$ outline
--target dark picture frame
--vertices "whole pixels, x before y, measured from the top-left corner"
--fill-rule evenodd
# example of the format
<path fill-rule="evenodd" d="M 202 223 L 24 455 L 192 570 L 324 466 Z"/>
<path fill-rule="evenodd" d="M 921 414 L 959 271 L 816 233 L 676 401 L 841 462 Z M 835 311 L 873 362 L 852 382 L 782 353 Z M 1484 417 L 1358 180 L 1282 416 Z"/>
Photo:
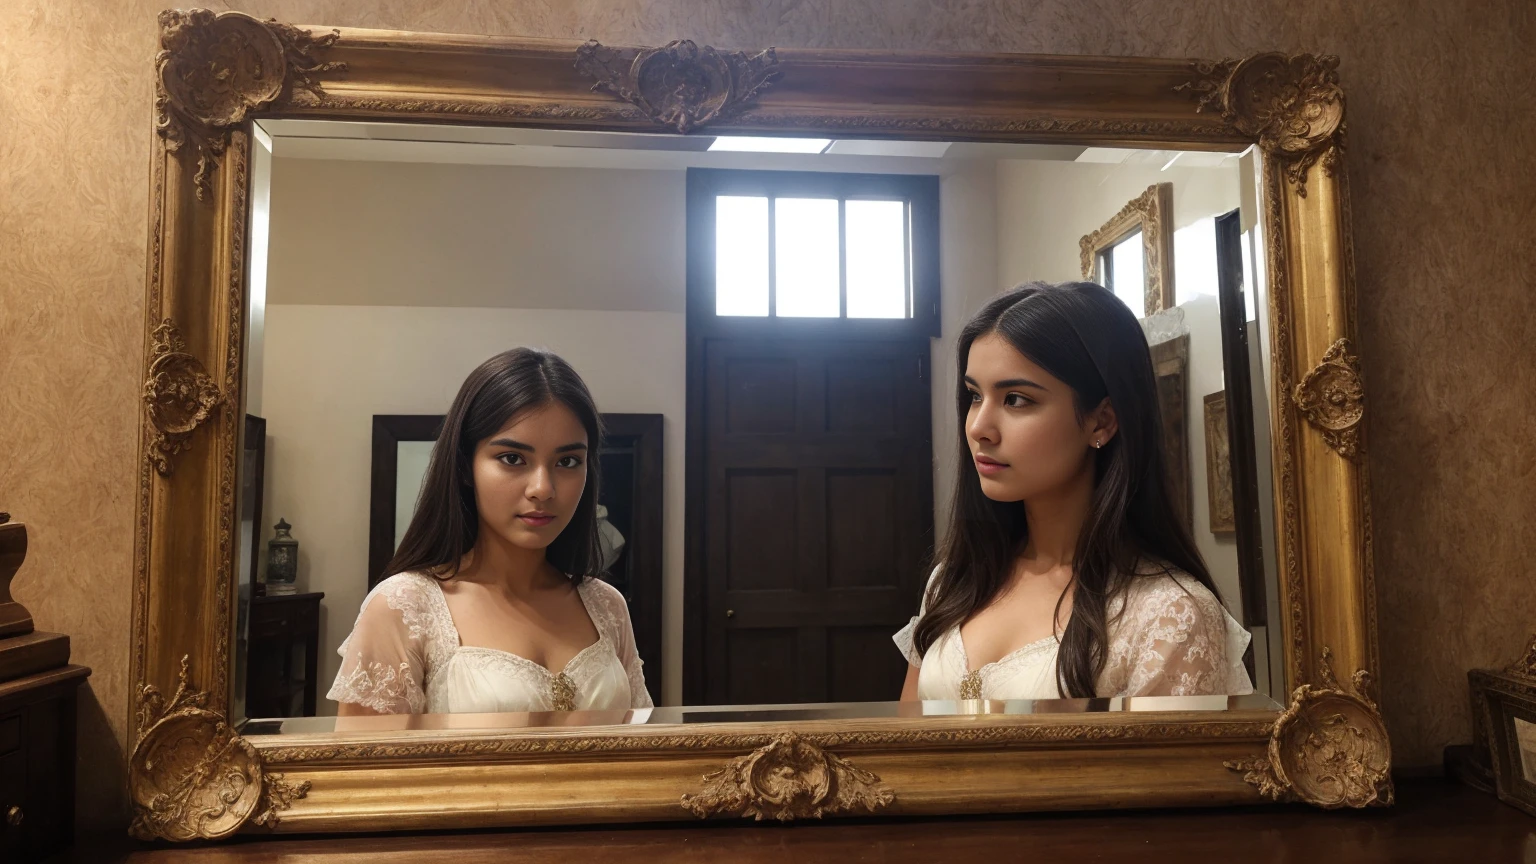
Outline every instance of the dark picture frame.
<path fill-rule="evenodd" d="M 1163 433 L 1164 454 L 1168 471 L 1169 493 L 1185 526 L 1192 526 L 1192 507 L 1187 412 L 1189 337 L 1186 333 L 1151 346 L 1149 350 L 1153 364 Z"/>
<path fill-rule="evenodd" d="M 252 522 L 249 550 L 241 549 L 241 559 L 248 562 L 250 583 L 254 588 L 257 584 L 263 527 L 266 439 L 266 419 L 248 413 L 244 417 L 239 513 L 241 522 Z"/>
<path fill-rule="evenodd" d="M 371 456 L 369 522 L 368 589 L 372 589 L 386 575 L 384 571 L 395 552 L 396 520 L 395 506 L 398 475 L 397 446 L 401 441 L 436 441 L 445 415 L 373 415 Z"/>

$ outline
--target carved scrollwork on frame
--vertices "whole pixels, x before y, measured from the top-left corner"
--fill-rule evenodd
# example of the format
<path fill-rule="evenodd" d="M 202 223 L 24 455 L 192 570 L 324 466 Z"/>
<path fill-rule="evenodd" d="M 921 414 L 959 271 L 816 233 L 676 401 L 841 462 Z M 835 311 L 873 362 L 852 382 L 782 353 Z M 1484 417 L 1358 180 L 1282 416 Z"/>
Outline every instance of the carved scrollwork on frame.
<path fill-rule="evenodd" d="M 197 153 L 198 167 L 194 179 L 197 198 L 205 201 L 210 191 L 210 175 L 228 144 L 230 130 L 255 111 L 269 105 L 296 87 L 320 94 L 319 74 L 345 69 L 345 64 L 318 61 L 313 52 L 333 46 L 340 33 L 336 31 L 321 36 L 273 21 L 263 22 L 242 13 L 198 10 L 165 10 L 159 17 L 161 50 L 157 56 L 156 127 L 168 150 L 176 153 L 189 144 Z"/>
<path fill-rule="evenodd" d="M 747 755 L 732 760 L 725 767 L 704 777 L 705 787 L 698 795 L 683 795 L 682 807 L 702 818 L 714 815 L 730 815 L 783 821 L 863 810 L 874 813 L 895 801 L 895 794 L 874 774 L 856 767 L 812 742 L 789 732 Z"/>
<path fill-rule="evenodd" d="M 152 356 L 143 393 L 152 430 L 147 454 L 159 474 L 167 477 L 173 472 L 173 458 L 188 448 L 190 436 L 225 400 L 225 395 L 197 358 L 186 352 L 186 343 L 172 319 L 166 318 L 153 331 Z"/>
<path fill-rule="evenodd" d="M 1358 460 L 1361 454 L 1360 429 L 1364 414 L 1364 388 L 1360 373 L 1360 363 L 1348 339 L 1339 339 L 1325 354 L 1319 365 L 1306 375 L 1296 387 L 1293 398 L 1303 417 L 1323 434 L 1326 442 L 1343 457 L 1352 461 Z"/>
<path fill-rule="evenodd" d="M 1324 686 L 1301 685 L 1294 691 L 1291 704 L 1274 725 L 1265 758 L 1224 762 L 1229 769 L 1244 772 L 1244 779 L 1266 798 L 1277 801 L 1300 801 L 1326 809 L 1390 806 L 1394 801 L 1389 740 L 1371 691 L 1371 675 L 1363 669 L 1353 673 L 1350 690 L 1345 690 L 1333 674 L 1331 650 L 1323 648 L 1319 674 Z"/>
<path fill-rule="evenodd" d="M 141 688 L 138 707 L 139 728 L 144 729 L 134 748 L 130 761 L 130 793 L 135 813 L 129 832 L 138 839 L 182 841 L 219 839 L 235 832 L 248 820 L 269 828 L 279 823 L 279 814 L 308 793 L 310 783 L 286 784 L 280 774 L 264 775 L 259 753 L 218 714 L 206 708 L 207 694 L 193 689 L 188 683 L 188 658 L 182 658 L 178 686 L 169 703 L 152 684 Z"/>
<path fill-rule="evenodd" d="M 1192 93 L 1198 99 L 1197 111 L 1218 110 L 1224 120 L 1246 135 L 1254 137 L 1265 151 L 1280 157 L 1287 179 L 1296 186 L 1299 195 L 1306 197 L 1308 171 L 1320 160 L 1330 176 L 1337 170 L 1344 146 L 1344 97 L 1337 71 L 1339 57 L 1328 55 L 1265 53 L 1241 61 L 1197 62 L 1194 66 L 1195 78 L 1175 89 Z"/>
<path fill-rule="evenodd" d="M 595 80 L 592 91 L 606 91 L 638 107 L 649 119 L 685 134 L 714 120 L 736 113 L 779 76 L 778 63 L 774 48 L 750 55 L 743 52 L 724 52 L 686 40 L 674 41 L 662 47 L 639 50 L 630 60 L 624 50 L 607 47 L 593 40 L 577 49 L 576 70 Z"/>

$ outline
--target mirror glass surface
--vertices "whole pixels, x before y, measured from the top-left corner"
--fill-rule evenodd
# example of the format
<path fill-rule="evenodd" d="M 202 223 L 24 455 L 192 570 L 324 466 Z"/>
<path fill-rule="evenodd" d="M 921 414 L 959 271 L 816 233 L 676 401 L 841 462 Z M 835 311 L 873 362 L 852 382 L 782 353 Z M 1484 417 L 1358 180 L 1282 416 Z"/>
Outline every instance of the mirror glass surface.
<path fill-rule="evenodd" d="M 266 119 L 258 123 L 244 412 L 246 416 L 235 716 L 262 719 L 252 732 L 693 722 L 778 717 L 841 717 L 1265 707 L 1284 688 L 1273 536 L 1268 352 L 1255 154 L 904 140 L 779 140 Z M 898 703 L 910 665 L 893 637 L 917 615 L 962 471 L 956 344 L 964 323 L 996 295 L 1025 281 L 1082 281 L 1082 239 L 1155 184 L 1172 183 L 1170 308 L 1147 316 L 1141 229 L 1089 257 L 1138 322 L 1152 359 L 1160 443 L 1173 514 L 1189 535 L 1228 617 L 1222 662 L 1241 667 L 1256 695 L 1214 696 L 1075 700 L 1012 698 L 998 682 L 1038 641 L 980 670 L 984 698 Z M 505 654 L 486 663 L 544 693 L 574 685 L 575 699 L 514 710 L 517 699 L 458 702 L 451 719 L 341 718 L 328 694 L 345 668 L 339 651 L 421 507 L 438 434 L 465 377 L 492 356 L 523 345 L 559 354 L 583 379 L 609 432 L 605 448 L 581 456 L 600 470 L 594 533 L 611 592 L 583 588 L 576 641 L 620 642 L 547 657 L 572 661 L 561 676 L 504 648 L 522 638 L 483 623 L 475 593 L 416 594 L 396 616 L 408 645 L 353 677 L 421 714 L 434 676 L 456 651 Z M 607 686 L 643 686 L 654 707 L 600 701 L 602 710 L 548 713 L 551 704 L 591 707 L 594 656 L 622 657 Z M 446 645 L 420 632 L 457 624 Z M 385 677 L 416 674 L 412 689 Z M 638 679 L 623 657 L 644 661 Z"/>

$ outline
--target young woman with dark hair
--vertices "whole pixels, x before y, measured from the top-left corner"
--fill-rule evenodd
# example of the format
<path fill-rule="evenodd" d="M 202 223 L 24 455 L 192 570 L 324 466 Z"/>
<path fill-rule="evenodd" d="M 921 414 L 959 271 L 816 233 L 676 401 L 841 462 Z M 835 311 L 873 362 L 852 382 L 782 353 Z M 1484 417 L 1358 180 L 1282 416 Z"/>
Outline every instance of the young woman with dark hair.
<path fill-rule="evenodd" d="M 1242 694 L 1253 690 L 1241 660 L 1250 635 L 1227 614 L 1188 530 L 1178 516 L 1169 493 L 1154 373 L 1145 336 L 1131 311 L 1107 289 L 1092 283 L 1030 283 L 995 298 L 965 326 L 958 340 L 957 422 L 960 458 L 950 523 L 918 615 L 894 639 L 911 664 L 901 699 L 1034 699 L 1166 695 Z"/>
<path fill-rule="evenodd" d="M 616 589 L 595 577 L 601 562 L 597 510 L 601 418 L 583 381 L 565 361 L 553 354 L 519 347 L 491 358 L 468 375 L 447 414 L 424 478 L 417 509 L 383 580 L 366 597 L 353 631 L 339 649 L 344 661 L 327 697 L 338 702 L 340 716 L 373 714 L 611 710 L 651 707 L 625 602 Z"/>

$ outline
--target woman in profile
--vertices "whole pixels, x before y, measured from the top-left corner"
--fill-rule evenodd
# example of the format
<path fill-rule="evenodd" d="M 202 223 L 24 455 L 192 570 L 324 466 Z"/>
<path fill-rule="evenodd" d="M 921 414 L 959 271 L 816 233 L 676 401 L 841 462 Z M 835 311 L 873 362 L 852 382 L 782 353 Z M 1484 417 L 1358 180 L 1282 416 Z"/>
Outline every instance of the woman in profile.
<path fill-rule="evenodd" d="M 893 638 L 910 663 L 901 699 L 1026 699 L 1229 694 L 1253 692 L 1241 659 L 1250 636 L 1226 611 L 1169 494 L 1153 368 L 1145 336 L 1131 311 L 1107 289 L 1092 283 L 1028 284 L 999 296 L 978 313 L 959 335 L 957 398 L 960 461 L 950 523 L 918 615 Z"/>
<path fill-rule="evenodd" d="M 329 694 L 343 717 L 371 714 L 615 710 L 651 707 L 625 602 L 617 590 L 595 577 L 601 562 L 597 512 L 600 417 L 585 383 L 565 361 L 552 354 L 519 347 L 493 357 L 469 374 L 450 408 L 432 454 L 417 509 L 383 580 L 366 597 L 352 632 L 338 650 L 344 660 Z"/>

